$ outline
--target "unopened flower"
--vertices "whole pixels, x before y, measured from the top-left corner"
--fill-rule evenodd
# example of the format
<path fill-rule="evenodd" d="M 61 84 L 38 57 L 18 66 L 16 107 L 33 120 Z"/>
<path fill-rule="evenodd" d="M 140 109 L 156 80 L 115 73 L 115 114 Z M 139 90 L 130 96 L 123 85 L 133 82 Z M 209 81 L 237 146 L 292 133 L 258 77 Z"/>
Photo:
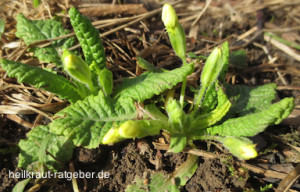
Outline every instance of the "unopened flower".
<path fill-rule="evenodd" d="M 248 139 L 244 138 L 230 137 L 225 137 L 222 142 L 225 148 L 226 147 L 232 154 L 240 159 L 242 159 L 246 160 L 254 158 L 257 156 L 257 152 L 255 148 L 255 145 Z"/>

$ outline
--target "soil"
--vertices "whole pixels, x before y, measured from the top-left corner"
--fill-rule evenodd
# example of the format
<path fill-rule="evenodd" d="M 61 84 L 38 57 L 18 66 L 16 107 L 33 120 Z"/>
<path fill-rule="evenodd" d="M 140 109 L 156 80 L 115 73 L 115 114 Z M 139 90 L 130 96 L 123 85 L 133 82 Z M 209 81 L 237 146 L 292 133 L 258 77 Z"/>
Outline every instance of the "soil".
<path fill-rule="evenodd" d="M 264 40 L 262 30 L 269 30 L 294 43 L 300 43 L 299 16 L 300 5 L 298 1 L 289 4 L 285 1 L 241 1 L 212 2 L 208 9 L 204 12 L 197 25 L 192 25 L 193 20 L 188 20 L 189 16 L 197 16 L 204 6 L 206 1 L 195 0 L 188 2 L 182 2 L 177 9 L 185 31 L 191 36 L 187 38 L 188 52 L 192 51 L 198 55 L 208 55 L 214 46 L 220 45 L 222 41 L 228 40 L 232 51 L 242 49 L 247 52 L 247 60 L 244 66 L 230 66 L 227 81 L 232 84 L 243 84 L 252 86 L 275 82 L 278 86 L 278 99 L 286 97 L 294 97 L 296 107 L 290 116 L 279 125 L 269 127 L 266 131 L 253 138 L 259 151 L 259 155 L 256 159 L 244 162 L 234 158 L 225 150 L 216 143 L 209 143 L 203 142 L 195 143 L 198 148 L 212 155 L 200 155 L 196 172 L 180 190 L 184 192 L 213 191 L 275 191 L 280 181 L 300 163 L 300 64 L 297 58 Z M 187 159 L 188 153 L 170 153 L 165 150 L 156 148 L 153 143 L 168 140 L 163 136 L 133 140 L 128 140 L 112 146 L 101 146 L 95 149 L 76 148 L 73 154 L 73 158 L 63 171 L 70 171 L 73 165 L 76 171 L 101 173 L 104 178 L 77 179 L 78 186 L 81 191 L 125 191 L 126 187 L 132 184 L 139 178 L 143 178 L 146 185 L 149 181 L 151 174 L 160 171 L 166 175 L 171 174 Z M 103 39 L 109 67 L 114 73 L 115 83 L 120 82 L 123 78 L 142 73 L 141 69 L 137 67 L 135 57 L 140 56 L 146 59 L 157 67 L 172 69 L 181 65 L 180 60 L 174 54 L 158 13 L 142 21 L 118 31 L 107 35 Z M 35 113 L 10 115 L 1 109 L 0 118 L 0 192 L 10 192 L 17 183 L 22 180 L 10 177 L 9 172 L 22 171 L 17 166 L 19 149 L 17 145 L 20 139 L 26 138 L 26 133 L 30 130 L 29 125 L 35 124 L 40 117 L 38 124 L 47 124 L 50 120 Z M 49 17 L 49 13 L 59 13 L 68 6 L 59 1 L 45 1 L 45 6 L 41 6 L 33 12 L 32 1 L 9 1 L 3 0 L 4 13 L 0 13 L 0 18 L 6 18 L 5 32 L 2 38 L 0 57 L 6 57 L 12 54 L 14 59 L 20 56 L 13 54 L 17 47 L 10 49 L 3 46 L 18 40 L 15 36 L 15 15 L 20 12 L 32 19 L 41 19 Z M 19 95 L 26 100 L 34 101 L 38 99 L 40 103 L 46 103 L 48 94 L 38 91 L 32 92 L 16 87 L 4 87 L 8 85 L 19 85 L 15 79 L 7 77 L 4 71 L 0 68 L 1 77 L 0 86 L 0 100 L 2 106 L 14 103 L 7 96 Z M 33 180 L 24 188 L 29 191 L 73 191 L 72 182 L 66 179 L 44 179 Z M 117 18 L 136 15 L 132 11 L 118 14 L 114 12 L 103 15 L 94 15 L 88 12 L 86 13 L 92 21 Z M 158 0 L 128 1 L 119 1 L 125 4 L 142 4 L 146 10 L 150 11 L 161 7 Z M 98 3 L 107 3 L 111 5 L 111 1 L 89 1 L 93 5 L 88 5 L 87 1 L 68 1 L 70 6 L 80 7 L 81 5 L 92 6 Z M 291 191 L 300 191 L 300 182 L 298 178 L 287 190 Z M 27 54 L 23 54 L 21 59 L 39 65 L 45 64 L 39 63 Z M 198 85 L 200 73 L 195 73 L 188 85 Z M 104 33 L 118 26 L 111 26 L 107 28 L 101 28 L 99 32 Z M 63 101 L 53 97 L 50 102 L 54 103 Z M 198 60 L 196 71 L 201 68 L 202 62 Z M 64 18 L 65 26 L 70 27 L 69 22 Z M 258 27 L 254 32 L 250 32 L 252 27 Z M 299 50 L 293 50 L 299 57 Z M 279 31 L 286 28 L 287 32 Z M 248 36 L 240 37 L 248 33 Z"/>

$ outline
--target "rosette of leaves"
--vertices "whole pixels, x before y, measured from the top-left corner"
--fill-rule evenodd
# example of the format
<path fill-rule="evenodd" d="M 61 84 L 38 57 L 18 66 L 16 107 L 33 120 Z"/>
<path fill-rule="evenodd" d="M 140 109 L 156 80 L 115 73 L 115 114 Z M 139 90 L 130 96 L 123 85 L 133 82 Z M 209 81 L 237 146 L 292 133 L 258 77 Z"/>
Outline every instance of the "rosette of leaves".
<path fill-rule="evenodd" d="M 127 139 L 131 139 L 160 134 L 161 129 L 171 134 L 170 151 L 179 152 L 195 139 L 213 139 L 219 141 L 236 156 L 243 159 L 253 158 L 257 153 L 244 154 L 245 149 L 249 148 L 254 150 L 254 145 L 246 137 L 251 136 L 263 131 L 270 125 L 280 123 L 282 119 L 286 118 L 293 108 L 293 98 L 286 98 L 276 103 L 271 104 L 276 95 L 274 83 L 259 87 L 251 88 L 245 86 L 235 87 L 223 83 L 229 62 L 229 52 L 228 43 L 224 43 L 221 49 L 216 48 L 208 58 L 202 73 L 200 81 L 200 89 L 194 96 L 195 102 L 189 111 L 183 110 L 182 102 L 177 101 L 171 94 L 169 98 L 164 111 L 149 100 L 155 95 L 159 95 L 163 92 L 172 88 L 180 82 L 185 82 L 187 76 L 193 72 L 194 64 L 187 64 L 181 50 L 177 51 L 183 59 L 183 66 L 173 70 L 158 70 L 143 59 L 139 59 L 140 65 L 149 70 L 134 79 L 127 79 L 113 90 L 111 72 L 105 68 L 105 58 L 103 46 L 99 37 L 99 32 L 95 29 L 87 18 L 83 16 L 75 9 L 71 8 L 69 12 L 71 22 L 84 54 L 84 60 L 78 58 L 73 55 L 67 55 L 63 60 L 68 57 L 84 66 L 75 66 L 74 68 L 84 67 L 84 71 L 90 70 L 90 79 L 84 79 L 72 72 L 73 68 L 65 70 L 74 79 L 71 81 L 50 72 L 42 75 L 30 66 L 6 60 L 1 60 L 1 65 L 10 76 L 15 76 L 21 81 L 27 82 L 50 91 L 70 101 L 71 105 L 62 110 L 55 115 L 54 121 L 45 126 L 38 126 L 28 133 L 27 138 L 20 141 L 19 166 L 31 171 L 45 169 L 56 171 L 63 168 L 64 164 L 69 161 L 72 156 L 72 149 L 78 146 L 88 148 L 95 148 L 102 144 L 111 144 Z M 160 177 L 157 181 L 163 180 L 167 182 L 160 189 L 177 189 L 176 185 L 183 185 L 196 169 L 197 158 L 191 156 L 188 171 L 184 172 L 184 167 L 175 177 L 180 180 L 177 184 L 162 175 L 152 176 L 153 180 Z M 144 115 L 138 119 L 135 103 L 146 101 L 151 104 L 146 105 Z M 53 80 L 60 86 L 59 91 L 49 89 L 51 83 L 43 78 L 51 74 L 60 81 Z M 236 141 L 240 143 L 239 148 L 232 148 L 232 143 Z M 71 90 L 69 94 L 61 93 L 61 90 L 67 88 Z M 25 80 L 21 78 L 26 76 L 25 72 L 33 71 Z M 88 84 L 93 84 L 97 91 L 92 90 Z M 34 79 L 38 78 L 44 81 L 42 84 Z M 174 34 L 169 38 L 175 38 Z M 176 46 L 181 46 L 176 42 Z"/>
<path fill-rule="evenodd" d="M 207 59 L 200 78 L 200 89 L 194 94 L 194 102 L 189 111 L 184 111 L 182 103 L 172 97 L 168 99 L 165 109 L 165 117 L 161 113 L 157 119 L 155 115 L 160 110 L 148 111 L 153 118 L 149 120 L 145 119 L 134 121 L 130 121 L 130 126 L 128 126 L 128 121 L 109 131 L 102 141 L 107 144 L 130 138 L 138 138 L 159 133 L 159 129 L 163 129 L 171 134 L 170 152 L 181 152 L 190 143 L 194 140 L 201 139 L 212 139 L 220 142 L 236 156 L 241 159 L 248 159 L 256 157 L 255 145 L 246 137 L 253 136 L 263 131 L 270 125 L 278 124 L 289 115 L 294 106 L 293 98 L 286 98 L 272 105 L 272 101 L 275 97 L 275 84 L 270 84 L 259 87 L 251 88 L 245 86 L 239 87 L 234 87 L 226 84 L 224 80 L 228 68 L 229 60 L 229 46 L 226 41 L 221 48 L 215 48 Z M 163 8 L 162 18 L 169 34 L 170 41 L 177 55 L 185 62 L 185 48 L 183 34 L 174 9 L 171 5 L 166 4 Z M 250 153 L 244 153 L 245 148 L 249 151 L 254 151 Z M 164 126 L 159 127 L 157 123 Z M 222 90 L 226 87 L 226 91 Z"/>
<path fill-rule="evenodd" d="M 229 53 L 228 42 L 223 44 L 222 49 L 216 48 L 207 60 L 202 73 L 200 82 L 201 87 L 194 97 L 195 101 L 193 108 L 188 112 L 184 111 L 178 101 L 174 99 L 170 99 L 166 104 L 166 114 L 168 115 L 163 117 L 163 112 L 157 119 L 155 114 L 162 113 L 157 110 L 150 110 L 148 111 L 154 119 L 148 120 L 147 119 L 134 121 L 126 129 L 126 136 L 123 129 L 127 122 L 112 130 L 104 137 L 105 143 L 110 143 L 110 138 L 119 141 L 126 138 L 140 138 L 140 136 L 131 134 L 140 132 L 142 137 L 159 133 L 155 124 L 158 122 L 163 125 L 162 129 L 170 133 L 171 135 L 170 151 L 177 152 L 181 152 L 189 142 L 199 139 L 212 139 L 226 143 L 226 147 L 232 151 L 236 149 L 227 146 L 229 140 L 223 140 L 228 137 L 236 137 L 242 145 L 243 142 L 249 146 L 250 141 L 243 137 L 253 136 L 263 131 L 270 125 L 278 124 L 289 115 L 294 106 L 293 98 L 286 98 L 276 103 L 272 104 L 272 100 L 276 97 L 275 84 L 268 84 L 263 86 L 250 88 L 246 86 L 231 86 L 226 84 L 222 84 L 224 76 L 219 76 L 227 69 L 229 57 Z M 235 152 L 234 155 L 242 159 L 248 159 L 256 156 L 246 157 Z M 143 122 L 143 128 L 138 127 L 142 120 Z M 205 111 L 202 111 L 202 102 L 204 107 Z M 226 91 L 222 90 L 226 87 Z"/>
<path fill-rule="evenodd" d="M 78 12 L 75 8 L 71 8 L 69 12 L 71 23 L 82 48 L 84 55 L 84 60 L 79 56 L 65 50 L 62 58 L 61 56 L 63 69 L 70 75 L 72 81 L 67 80 L 66 78 L 38 68 L 23 64 L 6 60 L 1 60 L 1 65 L 7 72 L 11 76 L 17 77 L 20 82 L 25 82 L 30 83 L 38 88 L 43 88 L 71 101 L 71 105 L 62 110 L 55 115 L 54 121 L 45 126 L 38 126 L 28 133 L 27 138 L 21 140 L 19 144 L 20 150 L 19 161 L 18 166 L 31 171 L 41 170 L 41 166 L 49 170 L 56 171 L 62 169 L 65 163 L 69 161 L 72 156 L 73 149 L 77 146 L 88 148 L 95 148 L 102 144 L 103 138 L 108 131 L 117 127 L 128 120 L 134 120 L 137 115 L 136 108 L 134 104 L 135 101 L 142 102 L 173 87 L 184 80 L 188 74 L 191 74 L 193 70 L 193 64 L 185 65 L 181 67 L 170 71 L 166 70 L 158 70 L 149 64 L 153 69 L 148 71 L 137 77 L 132 79 L 125 79 L 124 82 L 113 90 L 112 85 L 112 74 L 105 66 L 105 58 L 103 46 L 99 37 L 99 32 L 94 28 L 89 20 Z M 97 89 L 96 93 L 90 89 L 92 83 Z M 32 30 L 35 26 L 30 25 L 27 30 Z M 53 85 L 56 90 L 48 89 Z M 44 155 L 38 155 L 44 150 Z M 55 47 L 55 50 L 64 48 Z M 49 20 L 39 22 L 47 23 Z M 84 70 L 84 74 L 80 73 Z"/>

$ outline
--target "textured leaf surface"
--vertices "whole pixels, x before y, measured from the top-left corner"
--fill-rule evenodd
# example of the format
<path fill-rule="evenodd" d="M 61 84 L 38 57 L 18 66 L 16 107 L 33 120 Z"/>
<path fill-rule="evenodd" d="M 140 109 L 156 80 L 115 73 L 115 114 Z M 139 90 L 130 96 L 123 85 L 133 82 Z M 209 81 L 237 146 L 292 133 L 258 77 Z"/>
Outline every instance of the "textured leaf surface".
<path fill-rule="evenodd" d="M 177 135 L 173 134 L 171 138 L 169 153 L 170 152 L 178 153 L 181 152 L 185 149 L 187 142 L 187 137 L 184 135 Z"/>
<path fill-rule="evenodd" d="M 217 86 L 218 90 L 216 91 L 217 95 L 217 102 L 218 104 L 216 108 L 210 112 L 205 114 L 200 115 L 196 117 L 195 118 L 193 122 L 192 127 L 197 130 L 202 129 L 204 129 L 215 124 L 219 121 L 226 115 L 229 110 L 231 106 L 231 104 L 226 95 L 223 91 L 221 87 L 216 83 L 215 85 Z"/>
<path fill-rule="evenodd" d="M 28 179 L 25 179 L 21 181 L 18 182 L 13 189 L 13 191 L 11 192 L 23 192 L 27 184 L 30 182 L 31 178 L 26 178 Z"/>
<path fill-rule="evenodd" d="M 143 101 L 150 98 L 155 95 L 158 95 L 164 91 L 173 87 L 178 83 L 183 81 L 185 77 L 193 71 L 193 64 L 188 64 L 176 69 L 159 73 L 160 72 L 147 72 L 133 79 L 128 79 L 124 80 L 123 84 L 117 89 L 115 97 L 121 97 L 128 98 L 128 97 L 138 101 Z"/>
<path fill-rule="evenodd" d="M 225 80 L 226 75 L 228 70 L 229 60 L 229 46 L 227 41 L 222 44 L 221 52 L 222 50 L 222 63 L 223 61 L 222 71 L 220 72 L 219 79 L 222 82 L 226 81 Z"/>
<path fill-rule="evenodd" d="M 160 172 L 155 173 L 150 176 L 149 182 L 146 186 L 144 183 L 144 178 L 139 179 L 135 179 L 135 183 L 127 187 L 125 191 L 127 192 L 131 192 L 158 191 L 156 192 L 165 191 L 175 192 L 180 191 L 177 186 L 184 186 L 189 179 L 193 176 L 198 167 L 198 157 L 194 155 L 190 155 L 186 161 L 178 167 L 176 169 L 172 174 L 172 175 L 168 177 L 162 173 Z"/>
<path fill-rule="evenodd" d="M 65 35 L 70 33 L 69 30 L 64 29 L 61 22 L 57 21 L 53 19 L 47 20 L 29 20 L 25 17 L 23 15 L 19 14 L 17 18 L 17 24 L 16 28 L 17 28 L 16 36 L 23 39 L 27 46 L 28 45 L 41 40 L 49 39 Z M 74 37 L 69 37 L 64 39 L 53 41 L 52 44 L 44 48 L 35 47 L 30 50 L 33 51 L 35 56 L 42 60 L 46 62 L 53 62 L 60 66 L 61 65 L 60 56 L 57 51 L 58 48 L 66 48 L 71 47 L 74 43 Z"/>
<path fill-rule="evenodd" d="M 159 172 L 157 173 L 151 174 L 150 179 L 150 183 L 147 185 L 144 184 L 144 178 L 136 179 L 134 184 L 130 185 L 126 188 L 125 192 L 136 192 L 155 191 L 172 191 L 173 184 L 170 182 L 166 182 L 167 178 L 165 177 L 163 173 Z M 177 189 L 178 192 L 181 190 Z"/>
<path fill-rule="evenodd" d="M 205 96 L 202 103 L 199 111 L 201 112 L 199 113 L 205 114 L 211 111 L 217 106 L 218 103 L 217 96 L 218 98 L 217 93 L 215 86 L 216 85 L 211 85 L 213 86 L 210 86 L 206 92 Z"/>
<path fill-rule="evenodd" d="M 62 99 L 66 99 L 71 102 L 75 102 L 81 98 L 77 92 L 75 87 L 70 81 L 63 77 L 37 67 L 35 67 L 25 64 L 8 60 L 2 59 L 1 64 L 2 67 L 7 73 L 10 77 L 16 77 L 19 82 L 25 82 L 30 84 L 37 88 L 42 88 L 53 93 L 57 95 Z"/>
<path fill-rule="evenodd" d="M 263 131 L 270 125 L 278 124 L 285 118 L 290 114 L 294 107 L 293 98 L 285 98 L 279 102 L 272 105 L 269 108 L 256 113 L 246 115 L 242 117 L 230 119 L 224 122 L 223 124 L 211 127 L 207 129 L 208 133 L 213 135 L 217 134 L 223 136 L 235 136 L 239 137 L 246 136 L 253 136 Z"/>
<path fill-rule="evenodd" d="M 40 58 L 38 59 L 47 63 L 55 63 L 58 67 L 62 66 L 62 63 L 61 58 L 54 46 L 50 45 L 51 46 L 43 47 L 44 48 L 34 47 L 30 48 L 29 50 L 33 52 L 35 57 Z"/>
<path fill-rule="evenodd" d="M 20 140 L 19 145 L 21 151 L 19 155 L 19 159 L 18 166 L 30 171 L 34 171 L 34 170 L 38 169 L 38 161 L 41 161 L 39 153 L 42 142 L 47 138 L 48 139 L 48 143 L 46 148 L 49 153 L 54 156 L 54 158 L 48 154 L 44 155 L 42 160 L 49 170 L 58 170 L 62 168 L 62 166 L 56 159 L 63 163 L 69 161 L 72 157 L 73 150 L 74 146 L 72 142 L 63 136 L 58 136 L 54 133 L 50 131 L 48 126 L 38 126 L 31 130 L 28 134 L 26 139 Z"/>
<path fill-rule="evenodd" d="M 234 103 L 231 108 L 229 113 L 233 115 L 237 113 L 241 116 L 251 113 L 260 111 L 266 109 L 271 106 L 272 102 L 275 98 L 276 94 L 276 84 L 268 84 L 261 86 L 257 87 L 237 86 L 226 85 L 225 87 L 226 89 L 226 93 L 230 99 L 234 101 Z"/>
<path fill-rule="evenodd" d="M 137 57 L 137 63 L 141 68 L 146 70 L 152 72 L 156 71 L 155 67 L 146 60 L 140 57 Z"/>
<path fill-rule="evenodd" d="M 106 66 L 105 61 L 105 54 L 101 39 L 100 40 L 99 32 L 91 23 L 89 19 L 86 17 L 81 15 L 78 10 L 73 7 L 69 10 L 69 12 L 70 20 L 82 48 L 85 58 L 86 63 L 90 66 L 94 60 L 96 63 L 95 67 L 98 69 L 102 69 Z"/>
<path fill-rule="evenodd" d="M 99 92 L 98 96 L 90 96 L 83 100 L 79 101 L 56 114 L 57 119 L 50 124 L 51 131 L 52 131 L 59 135 L 63 135 L 72 140 L 76 146 L 82 146 L 88 148 L 96 148 L 101 143 L 102 139 L 109 129 L 115 126 L 126 120 L 133 119 L 136 115 L 136 110 L 132 100 L 123 98 L 116 100 L 104 96 L 103 92 Z"/>

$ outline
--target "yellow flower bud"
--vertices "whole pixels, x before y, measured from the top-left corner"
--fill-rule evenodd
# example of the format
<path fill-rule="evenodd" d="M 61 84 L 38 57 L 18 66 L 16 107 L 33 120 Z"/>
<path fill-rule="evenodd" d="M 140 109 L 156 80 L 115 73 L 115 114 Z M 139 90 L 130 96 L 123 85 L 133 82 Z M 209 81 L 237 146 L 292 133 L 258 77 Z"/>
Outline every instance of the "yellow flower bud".
<path fill-rule="evenodd" d="M 226 147 L 232 154 L 240 159 L 242 159 L 246 160 L 254 158 L 257 156 L 257 152 L 255 148 L 255 145 L 248 139 L 244 138 L 230 137 L 225 137 L 222 142 L 225 148 Z"/>
<path fill-rule="evenodd" d="M 107 132 L 102 140 L 103 145 L 104 144 L 111 144 L 119 142 L 123 140 L 128 139 L 142 138 L 142 137 L 158 135 L 163 127 L 166 126 L 166 122 L 164 122 L 160 120 L 127 120 L 126 122 L 122 123 L 119 127 L 115 128 L 112 128 Z"/>
<path fill-rule="evenodd" d="M 176 14 L 175 10 L 171 5 L 167 4 L 166 3 L 163 7 L 162 12 L 162 21 L 163 21 L 168 33 L 170 41 L 175 52 L 178 56 L 182 59 L 183 63 L 186 63 L 186 56 L 185 58 L 186 50 L 186 42 L 185 33 L 181 25 L 178 21 L 178 18 Z"/>
<path fill-rule="evenodd" d="M 106 145 L 116 143 L 121 141 L 125 139 L 123 138 L 119 135 L 118 128 L 111 128 L 105 135 L 102 140 L 102 144 Z"/>
<path fill-rule="evenodd" d="M 174 29 L 178 22 L 178 18 L 176 14 L 175 9 L 169 4 L 164 4 L 162 11 L 162 21 L 163 21 L 166 28 Z"/>
<path fill-rule="evenodd" d="M 73 54 L 66 49 L 65 49 L 62 57 L 63 65 L 64 68 L 69 75 L 73 78 L 80 82 L 90 84 L 91 82 L 91 72 L 88 65 L 84 62 L 82 58 L 74 54 Z"/>

